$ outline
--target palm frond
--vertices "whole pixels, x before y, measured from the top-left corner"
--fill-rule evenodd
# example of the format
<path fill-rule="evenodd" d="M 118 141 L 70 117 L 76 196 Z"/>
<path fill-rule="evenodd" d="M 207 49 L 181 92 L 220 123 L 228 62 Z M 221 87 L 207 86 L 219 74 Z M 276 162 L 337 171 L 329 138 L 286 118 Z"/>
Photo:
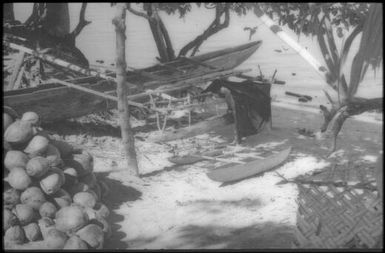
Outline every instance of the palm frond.
<path fill-rule="evenodd" d="M 363 25 L 364 24 L 358 24 L 354 29 L 349 35 L 346 40 L 344 44 L 341 52 L 340 61 L 340 68 L 342 68 L 342 67 L 346 61 L 347 56 L 349 52 L 350 47 L 352 43 L 356 37 L 361 31 L 362 33 Z"/>
<path fill-rule="evenodd" d="M 360 44 L 359 50 L 353 60 L 351 71 L 351 75 L 349 88 L 348 95 L 351 99 L 357 91 L 359 85 L 363 79 L 367 71 L 368 66 L 371 65 L 374 67 L 379 67 L 382 61 L 382 47 L 383 42 L 382 23 L 383 19 L 382 14 L 382 5 L 378 3 L 374 3 L 370 6 L 368 15 L 363 27 L 363 32 Z"/>

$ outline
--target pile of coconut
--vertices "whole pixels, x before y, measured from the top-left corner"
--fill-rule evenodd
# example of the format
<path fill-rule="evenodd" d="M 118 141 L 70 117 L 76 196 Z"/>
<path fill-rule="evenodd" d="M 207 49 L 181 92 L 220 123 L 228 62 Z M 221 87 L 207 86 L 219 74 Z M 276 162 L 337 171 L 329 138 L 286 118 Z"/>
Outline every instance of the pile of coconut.
<path fill-rule="evenodd" d="M 47 249 L 101 249 L 105 240 L 111 233 L 110 227 L 106 220 L 109 214 L 109 209 L 101 202 L 107 189 L 105 183 L 97 179 L 93 171 L 93 156 L 86 151 L 74 147 L 41 129 L 39 117 L 35 112 L 25 112 L 20 119 L 15 111 L 8 107 L 4 107 L 3 118 L 3 133 L 4 137 L 3 150 L 5 168 L 3 174 L 4 187 L 3 198 L 3 235 L 6 248 L 11 249 L 35 248 L 30 245 L 39 245 L 38 248 Z"/>

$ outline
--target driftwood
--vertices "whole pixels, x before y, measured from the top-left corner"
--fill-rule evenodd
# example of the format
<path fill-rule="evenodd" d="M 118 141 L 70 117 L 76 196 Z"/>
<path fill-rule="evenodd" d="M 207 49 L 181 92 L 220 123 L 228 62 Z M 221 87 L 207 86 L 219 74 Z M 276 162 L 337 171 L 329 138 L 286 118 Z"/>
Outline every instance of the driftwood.
<path fill-rule="evenodd" d="M 286 91 L 285 94 L 287 95 L 296 97 L 301 98 L 305 98 L 307 100 L 311 101 L 312 99 L 312 97 L 310 96 L 297 93 Z"/>
<path fill-rule="evenodd" d="M 179 139 L 192 137 L 200 134 L 209 132 L 209 131 L 213 130 L 217 127 L 227 125 L 233 123 L 232 117 L 229 117 L 229 115 L 225 115 L 221 116 L 216 116 L 212 118 L 195 124 L 188 127 L 177 129 L 170 131 L 168 131 L 161 133 L 157 136 L 150 136 L 145 140 L 152 142 L 167 142 Z"/>

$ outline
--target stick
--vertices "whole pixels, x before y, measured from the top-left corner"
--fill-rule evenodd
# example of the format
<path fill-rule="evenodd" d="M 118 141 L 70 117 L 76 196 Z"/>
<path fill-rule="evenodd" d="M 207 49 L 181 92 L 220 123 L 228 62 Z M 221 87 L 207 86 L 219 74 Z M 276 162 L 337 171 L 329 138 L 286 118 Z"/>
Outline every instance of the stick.
<path fill-rule="evenodd" d="M 324 80 L 327 80 L 326 73 L 327 75 L 327 68 L 326 68 L 320 63 L 304 48 L 300 45 L 282 30 L 282 28 L 274 23 L 274 21 L 269 18 L 257 5 L 254 9 L 254 12 L 263 23 L 265 25 L 275 34 L 283 41 L 292 48 L 303 58 L 311 65 Z"/>

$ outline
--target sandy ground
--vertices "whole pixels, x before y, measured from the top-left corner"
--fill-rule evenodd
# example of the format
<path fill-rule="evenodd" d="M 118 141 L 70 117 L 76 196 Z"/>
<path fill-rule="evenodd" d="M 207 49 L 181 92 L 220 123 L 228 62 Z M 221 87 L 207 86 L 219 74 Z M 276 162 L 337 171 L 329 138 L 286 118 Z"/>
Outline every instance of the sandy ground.
<path fill-rule="evenodd" d="M 372 166 L 383 149 L 382 142 L 382 121 L 364 118 L 360 120 L 350 119 L 345 123 L 338 139 L 338 149 L 332 157 L 327 159 L 327 142 L 298 134 L 298 128 L 306 128 L 317 132 L 321 124 L 322 115 L 313 108 L 296 110 L 297 106 L 276 102 L 273 107 L 273 131 L 249 137 L 239 147 L 231 144 L 233 136 L 233 126 L 225 126 L 214 131 L 191 138 L 172 142 L 167 145 L 146 142 L 138 139 L 136 142 L 141 178 L 135 178 L 127 172 L 120 147 L 119 128 L 111 126 L 100 126 L 100 130 L 92 124 L 61 126 L 57 133 L 73 144 L 81 145 L 95 156 L 95 171 L 109 185 L 111 192 L 106 201 L 112 212 L 109 220 L 112 224 L 113 236 L 106 243 L 107 249 L 216 249 L 220 248 L 243 249 L 290 248 L 293 237 L 293 228 L 296 224 L 297 198 L 298 190 L 294 184 L 276 184 L 282 180 L 275 172 L 289 179 L 331 166 L 334 161 L 343 164 L 350 160 L 363 166 Z M 226 145 L 224 158 L 247 161 L 254 160 L 259 156 L 265 157 L 292 145 L 292 152 L 284 164 L 265 174 L 230 184 L 223 184 L 212 181 L 207 177 L 206 172 L 225 164 L 217 161 L 202 161 L 191 165 L 175 166 L 166 159 L 176 152 L 180 154 L 187 150 L 210 149 L 222 144 Z M 77 133 L 77 128 L 82 129 L 82 134 Z"/>

